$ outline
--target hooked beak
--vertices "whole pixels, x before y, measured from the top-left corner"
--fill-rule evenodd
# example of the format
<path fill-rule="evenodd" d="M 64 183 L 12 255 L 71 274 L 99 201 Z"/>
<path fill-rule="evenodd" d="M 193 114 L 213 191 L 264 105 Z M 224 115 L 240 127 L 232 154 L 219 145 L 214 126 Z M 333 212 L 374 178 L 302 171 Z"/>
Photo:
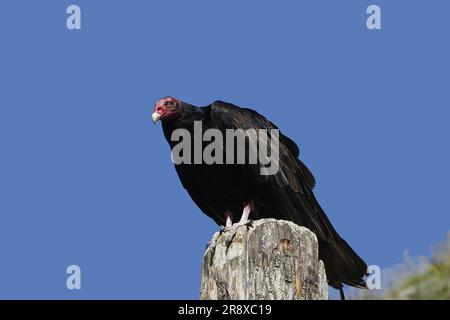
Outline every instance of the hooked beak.
<path fill-rule="evenodd" d="M 155 112 L 152 114 L 152 120 L 154 124 L 158 123 L 156 122 L 160 120 L 161 116 L 159 113 Z"/>

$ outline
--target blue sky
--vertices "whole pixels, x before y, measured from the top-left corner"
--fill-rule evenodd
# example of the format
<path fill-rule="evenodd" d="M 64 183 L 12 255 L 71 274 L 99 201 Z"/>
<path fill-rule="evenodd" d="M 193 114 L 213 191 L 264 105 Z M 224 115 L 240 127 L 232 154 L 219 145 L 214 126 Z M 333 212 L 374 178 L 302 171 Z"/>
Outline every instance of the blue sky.
<path fill-rule="evenodd" d="M 199 298 L 201 259 L 206 243 L 217 228 L 194 204 L 178 182 L 160 126 L 154 127 L 151 122 L 152 103 L 166 94 L 200 106 L 219 99 L 254 108 L 269 118 L 300 145 L 301 157 L 317 177 L 316 196 L 340 233 L 368 263 L 388 267 L 400 261 L 406 249 L 413 255 L 427 255 L 431 244 L 443 241 L 450 225 L 448 195 L 450 153 L 448 143 L 450 51 L 448 41 L 450 4 L 445 1 L 208 1 L 204 0 L 178 1 L 16 1 L 0 3 L 0 220 L 0 298 Z M 367 5 L 379 4 L 382 11 L 382 31 L 369 31 L 365 25 Z M 82 269 L 82 290 L 67 291 L 65 268 L 74 263 Z M 78 4 L 82 11 L 82 30 L 66 30 L 67 5 Z"/>

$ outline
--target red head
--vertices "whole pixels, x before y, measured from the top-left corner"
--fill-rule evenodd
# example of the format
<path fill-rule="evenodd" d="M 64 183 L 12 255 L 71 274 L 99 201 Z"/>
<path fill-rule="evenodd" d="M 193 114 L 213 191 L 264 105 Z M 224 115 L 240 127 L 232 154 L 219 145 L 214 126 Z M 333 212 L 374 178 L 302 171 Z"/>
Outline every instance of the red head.
<path fill-rule="evenodd" d="M 181 114 L 182 109 L 182 105 L 181 101 L 171 97 L 165 97 L 156 102 L 154 107 L 154 111 L 152 115 L 152 119 L 154 123 L 160 120 L 173 118 Z"/>

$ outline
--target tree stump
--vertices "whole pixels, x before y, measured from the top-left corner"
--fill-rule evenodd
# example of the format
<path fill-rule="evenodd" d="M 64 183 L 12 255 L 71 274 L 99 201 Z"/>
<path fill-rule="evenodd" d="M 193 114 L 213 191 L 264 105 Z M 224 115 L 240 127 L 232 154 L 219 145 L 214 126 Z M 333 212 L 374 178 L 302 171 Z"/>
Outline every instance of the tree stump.
<path fill-rule="evenodd" d="M 203 257 L 201 281 L 201 299 L 226 300 L 230 299 L 243 300 L 271 300 L 275 299 L 286 300 L 322 300 L 328 298 L 328 288 L 324 266 L 322 261 L 318 259 L 318 245 L 316 236 L 308 229 L 287 221 L 272 219 L 261 219 L 253 222 L 252 226 L 239 226 L 235 232 L 229 231 L 214 234 L 215 245 L 209 244 Z"/>

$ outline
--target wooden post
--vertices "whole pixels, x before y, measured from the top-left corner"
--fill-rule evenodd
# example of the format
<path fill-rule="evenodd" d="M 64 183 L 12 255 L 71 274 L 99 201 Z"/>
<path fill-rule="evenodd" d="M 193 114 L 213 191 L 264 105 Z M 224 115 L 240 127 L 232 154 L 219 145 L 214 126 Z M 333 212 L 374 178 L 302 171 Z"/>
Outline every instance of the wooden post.
<path fill-rule="evenodd" d="M 200 299 L 212 299 L 216 300 L 241 299 L 258 300 L 262 299 L 303 300 L 322 300 L 328 298 L 328 287 L 323 262 L 318 259 L 318 245 L 316 236 L 308 229 L 287 221 L 272 219 L 261 219 L 253 222 L 252 226 L 240 226 L 235 233 L 231 231 L 215 234 L 213 238 L 217 238 L 214 245 L 209 244 L 203 257 Z"/>

